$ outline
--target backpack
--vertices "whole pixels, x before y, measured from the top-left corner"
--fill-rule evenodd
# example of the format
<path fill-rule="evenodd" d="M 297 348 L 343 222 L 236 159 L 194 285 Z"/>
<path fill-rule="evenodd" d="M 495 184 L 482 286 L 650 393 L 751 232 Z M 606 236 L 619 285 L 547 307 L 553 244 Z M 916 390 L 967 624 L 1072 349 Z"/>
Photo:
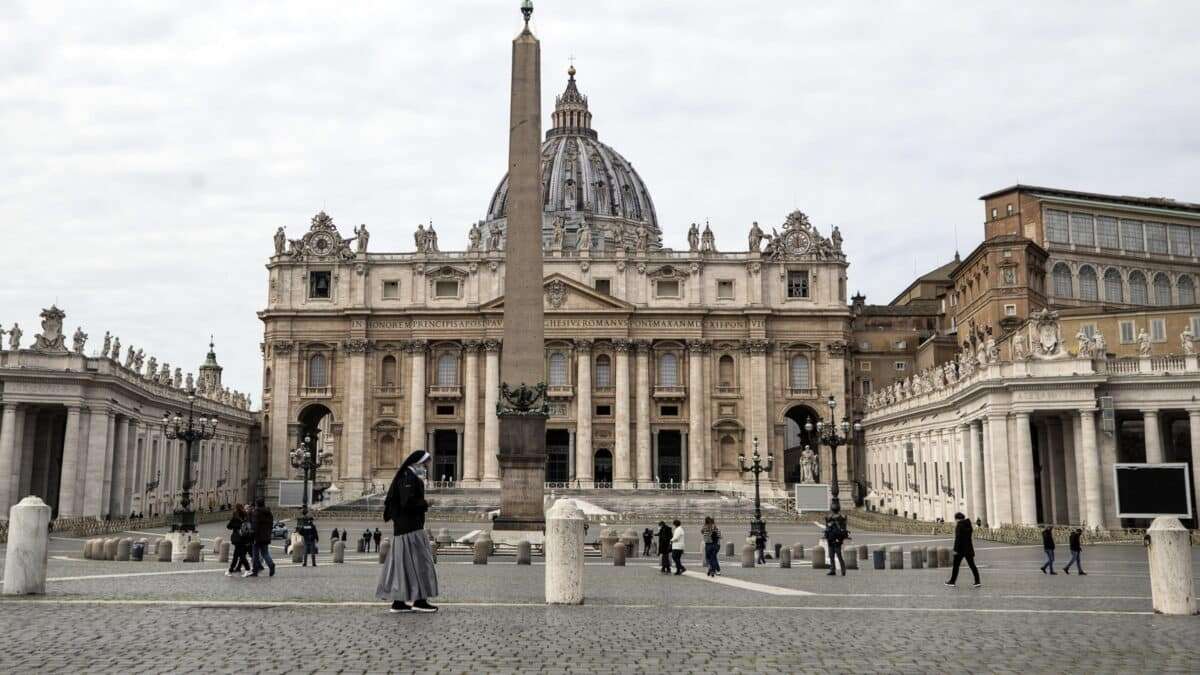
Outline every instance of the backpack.
<path fill-rule="evenodd" d="M 245 543 L 252 540 L 254 535 L 254 529 L 250 522 L 248 521 L 243 521 L 237 532 L 240 542 L 238 543 Z"/>

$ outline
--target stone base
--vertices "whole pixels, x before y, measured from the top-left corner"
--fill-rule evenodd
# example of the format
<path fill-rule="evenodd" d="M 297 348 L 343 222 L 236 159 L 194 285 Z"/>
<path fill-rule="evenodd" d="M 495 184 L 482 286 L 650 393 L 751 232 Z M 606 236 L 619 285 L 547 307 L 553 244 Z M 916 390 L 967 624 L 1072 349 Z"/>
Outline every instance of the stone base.
<path fill-rule="evenodd" d="M 501 496 L 500 515 L 494 520 L 493 530 L 507 530 L 536 531 L 544 530 L 545 432 L 546 417 L 530 415 L 526 416 L 505 416 L 500 418 L 500 444 Z"/>
<path fill-rule="evenodd" d="M 164 538 L 172 543 L 172 558 L 171 562 L 176 563 L 180 563 L 184 562 L 187 554 L 187 545 L 192 541 L 197 539 L 196 533 L 188 532 L 172 532 L 165 535 Z"/>
<path fill-rule="evenodd" d="M 493 529 L 491 533 L 491 538 L 494 544 L 499 545 L 503 545 L 516 547 L 522 541 L 527 541 L 536 546 L 543 545 L 545 536 L 543 530 L 505 530 Z"/>

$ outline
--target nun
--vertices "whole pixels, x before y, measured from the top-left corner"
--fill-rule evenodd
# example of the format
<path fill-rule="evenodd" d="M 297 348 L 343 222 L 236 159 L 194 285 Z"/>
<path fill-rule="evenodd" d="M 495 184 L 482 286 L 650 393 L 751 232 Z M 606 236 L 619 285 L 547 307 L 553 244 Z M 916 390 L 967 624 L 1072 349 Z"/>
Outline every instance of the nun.
<path fill-rule="evenodd" d="M 431 455 L 423 450 L 415 450 L 402 464 L 392 481 L 387 494 L 384 510 L 384 521 L 392 521 L 394 536 L 379 578 L 375 597 L 392 602 L 389 612 L 436 612 L 437 608 L 427 600 L 438 595 L 438 583 L 429 538 L 424 528 L 428 504 L 425 499 L 424 482 Z"/>

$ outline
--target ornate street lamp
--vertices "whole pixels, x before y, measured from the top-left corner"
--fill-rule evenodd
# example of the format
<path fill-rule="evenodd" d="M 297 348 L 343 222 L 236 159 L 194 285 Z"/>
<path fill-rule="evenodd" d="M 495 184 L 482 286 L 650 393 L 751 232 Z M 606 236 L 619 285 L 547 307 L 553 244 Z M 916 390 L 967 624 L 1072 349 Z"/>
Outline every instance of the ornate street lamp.
<path fill-rule="evenodd" d="M 841 509 L 839 495 L 839 488 L 837 454 L 838 447 L 849 444 L 852 437 L 850 432 L 860 432 L 863 426 L 857 421 L 851 422 L 848 416 L 844 415 L 840 424 L 832 423 L 836 416 L 837 399 L 830 394 L 826 402 L 830 410 L 829 422 L 819 419 L 814 423 L 812 419 L 805 423 L 804 429 L 810 433 L 815 430 L 818 434 L 819 442 L 829 447 L 831 451 L 831 464 L 832 474 L 830 508 L 830 518 L 836 518 L 844 529 L 845 517 L 841 515 Z"/>
<path fill-rule="evenodd" d="M 291 451 L 289 458 L 292 467 L 303 471 L 304 487 L 301 518 L 301 524 L 309 521 L 310 481 L 315 484 L 316 478 L 316 472 L 318 468 L 332 464 L 334 455 L 330 452 L 318 454 L 315 439 L 310 435 L 306 435 L 301 445 Z"/>
<path fill-rule="evenodd" d="M 773 457 L 769 453 L 764 464 L 758 450 L 759 444 L 758 437 L 753 437 L 753 453 L 749 464 L 744 455 L 739 455 L 738 460 L 739 469 L 742 473 L 749 471 L 754 474 L 755 482 L 755 502 L 754 519 L 751 524 L 750 535 L 755 536 L 765 531 L 765 524 L 762 519 L 760 492 L 760 474 L 769 472 L 773 465 Z"/>
<path fill-rule="evenodd" d="M 193 483 L 191 478 L 192 448 L 194 442 L 212 439 L 215 435 L 218 421 L 215 415 L 206 419 L 202 413 L 198 418 L 194 416 L 195 389 L 188 391 L 188 409 L 186 421 L 178 411 L 172 416 L 169 412 L 164 413 L 162 422 L 165 438 L 173 440 L 183 440 L 185 444 L 185 455 L 182 498 L 180 508 L 174 510 L 171 531 L 196 532 L 195 511 L 190 508 L 191 500 L 191 490 Z"/>

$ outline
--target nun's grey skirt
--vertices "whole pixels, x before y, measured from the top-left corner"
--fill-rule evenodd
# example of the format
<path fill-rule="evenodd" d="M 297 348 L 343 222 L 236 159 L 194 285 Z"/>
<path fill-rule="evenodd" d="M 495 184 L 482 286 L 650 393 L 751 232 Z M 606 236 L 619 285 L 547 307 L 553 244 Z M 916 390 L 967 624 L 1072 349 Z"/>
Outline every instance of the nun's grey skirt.
<path fill-rule="evenodd" d="M 378 599 L 386 601 L 399 601 L 409 603 L 421 599 L 436 597 L 438 593 L 438 582 L 428 535 L 424 529 L 405 534 L 394 536 L 388 554 L 380 572 L 376 593 Z"/>

